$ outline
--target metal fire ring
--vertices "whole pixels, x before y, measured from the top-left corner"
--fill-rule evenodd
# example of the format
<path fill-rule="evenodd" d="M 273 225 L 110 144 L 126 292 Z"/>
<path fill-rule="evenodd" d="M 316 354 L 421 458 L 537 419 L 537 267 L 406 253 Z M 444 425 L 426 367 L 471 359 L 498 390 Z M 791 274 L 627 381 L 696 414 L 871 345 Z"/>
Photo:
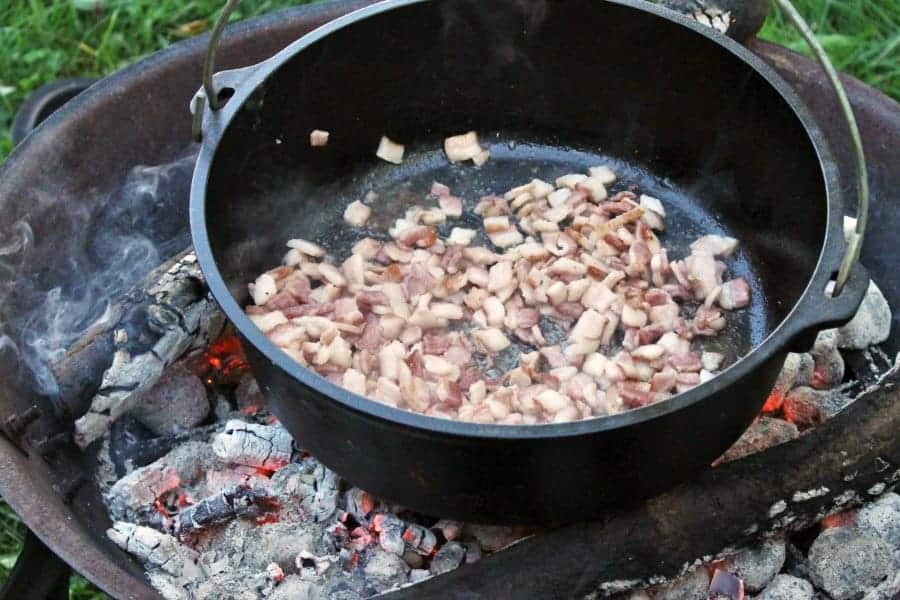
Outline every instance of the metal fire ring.
<path fill-rule="evenodd" d="M 824 71 L 836 95 L 850 133 L 856 162 L 858 198 L 858 204 L 855 230 L 848 233 L 847 248 L 835 280 L 832 296 L 839 296 L 849 279 L 852 268 L 859 259 L 863 244 L 869 216 L 869 183 L 864 148 L 856 119 L 845 89 L 833 64 L 808 24 L 790 0 L 774 0 L 801 35 Z M 192 105 L 193 118 L 192 125 L 192 134 L 195 141 L 201 141 L 203 115 L 207 107 L 212 111 L 218 111 L 224 104 L 214 87 L 213 70 L 218 43 L 231 15 L 241 0 L 227 0 L 225 5 L 211 32 L 203 64 L 202 81 L 203 90 L 195 96 Z"/>

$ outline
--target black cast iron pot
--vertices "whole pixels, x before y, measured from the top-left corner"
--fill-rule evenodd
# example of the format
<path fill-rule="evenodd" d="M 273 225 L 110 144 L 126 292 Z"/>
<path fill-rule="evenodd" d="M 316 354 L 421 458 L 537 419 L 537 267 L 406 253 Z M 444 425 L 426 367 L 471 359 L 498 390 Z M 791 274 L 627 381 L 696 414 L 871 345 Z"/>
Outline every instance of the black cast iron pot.
<path fill-rule="evenodd" d="M 201 106 L 203 142 L 191 193 L 191 227 L 199 261 L 215 297 L 243 337 L 248 356 L 272 408 L 301 445 L 357 486 L 420 511 L 479 522 L 557 522 L 588 518 L 612 506 L 648 497 L 706 468 L 734 442 L 758 414 L 788 351 L 809 344 L 814 330 L 844 322 L 855 313 L 869 280 L 857 264 L 841 294 L 833 298 L 825 292 L 844 256 L 842 200 L 833 162 L 820 132 L 790 88 L 769 67 L 737 43 L 663 9 L 638 1 L 552 0 L 536 3 L 501 2 L 470 11 L 471 4 L 457 1 L 391 0 L 357 11 L 312 32 L 258 66 L 217 74 L 214 110 Z M 467 199 L 507 189 L 533 173 L 545 179 L 605 162 L 613 162 L 626 180 L 662 198 L 670 212 L 664 244 L 681 250 L 700 233 L 714 231 L 736 236 L 743 244 L 732 270 L 751 281 L 753 304 L 733 317 L 723 347 L 737 361 L 715 379 L 665 402 L 610 417 L 560 425 L 489 426 L 436 419 L 395 409 L 347 392 L 295 363 L 258 331 L 241 309 L 249 302 L 246 284 L 280 261 L 287 238 L 311 238 L 341 256 L 360 235 L 342 225 L 342 209 L 370 189 L 385 191 L 407 184 L 420 191 L 437 179 Z M 445 136 L 475 129 L 491 144 L 492 159 L 481 171 L 448 166 L 438 150 Z M 382 134 L 407 144 L 407 158 L 401 168 L 379 163 L 373 153 Z M 309 148 L 310 130 L 329 129 L 332 138 L 324 151 Z"/>

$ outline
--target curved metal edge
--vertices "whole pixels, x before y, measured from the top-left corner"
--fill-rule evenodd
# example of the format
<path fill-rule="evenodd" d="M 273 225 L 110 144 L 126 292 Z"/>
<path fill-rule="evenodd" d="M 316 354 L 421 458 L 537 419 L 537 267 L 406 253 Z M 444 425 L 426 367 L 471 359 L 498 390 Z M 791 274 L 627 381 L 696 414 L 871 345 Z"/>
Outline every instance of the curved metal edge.
<path fill-rule="evenodd" d="M 808 24 L 790 0 L 774 0 L 780 9 L 785 13 L 807 43 L 823 69 L 838 98 L 839 104 L 849 129 L 856 160 L 858 203 L 858 216 L 855 229 L 850 236 L 848 246 L 838 272 L 834 288 L 834 297 L 840 296 L 850 277 L 853 266 L 858 262 L 868 221 L 869 207 L 869 185 L 865 154 L 857 121 L 843 85 L 833 64 Z"/>
<path fill-rule="evenodd" d="M 43 121 L 67 102 L 94 84 L 98 80 L 91 78 L 76 77 L 54 81 L 41 86 L 32 92 L 20 106 L 14 118 L 10 129 L 13 145 L 17 145 L 23 140 Z M 57 104 L 57 108 L 47 114 L 47 109 Z"/>
<path fill-rule="evenodd" d="M 293 56 L 333 32 L 359 21 L 397 8 L 435 0 L 384 0 L 343 16 L 316 29 L 289 45 L 256 68 L 228 103 L 210 119 L 192 180 L 190 215 L 192 236 L 201 268 L 216 301 L 241 334 L 269 360 L 299 382 L 326 395 L 354 411 L 388 422 L 419 430 L 424 434 L 474 438 L 521 439 L 564 438 L 616 429 L 656 419 L 680 410 L 724 389 L 791 344 L 798 332 L 786 325 L 809 309 L 811 295 L 825 289 L 838 262 L 836 258 L 843 249 L 842 226 L 834 216 L 843 213 L 842 195 L 835 161 L 819 127 L 798 95 L 772 67 L 740 43 L 675 11 L 639 0 L 604 0 L 610 3 L 641 11 L 689 29 L 705 37 L 747 64 L 777 92 L 800 121 L 822 166 L 828 207 L 824 240 L 816 266 L 802 295 L 791 311 L 766 339 L 744 357 L 711 380 L 666 401 L 615 415 L 570 423 L 521 426 L 484 425 L 452 421 L 413 413 L 372 401 L 347 391 L 299 365 L 267 339 L 248 318 L 231 294 L 214 260 L 205 224 L 206 188 L 214 157 L 225 130 L 257 87 Z"/>

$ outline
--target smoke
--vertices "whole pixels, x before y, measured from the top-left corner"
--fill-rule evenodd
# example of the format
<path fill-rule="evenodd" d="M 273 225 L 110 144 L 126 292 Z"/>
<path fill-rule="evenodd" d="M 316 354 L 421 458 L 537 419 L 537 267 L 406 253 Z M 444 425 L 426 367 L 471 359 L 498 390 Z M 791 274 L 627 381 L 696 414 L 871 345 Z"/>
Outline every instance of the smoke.
<path fill-rule="evenodd" d="M 38 213 L 14 224 L 9 237 L 0 248 L 0 354 L 15 353 L 20 367 L 38 394 L 51 395 L 58 393 L 58 386 L 50 367 L 88 330 L 106 323 L 115 316 L 113 309 L 119 298 L 166 258 L 189 246 L 188 209 L 190 176 L 195 158 L 192 154 L 169 164 L 135 167 L 116 191 L 88 201 L 69 201 L 64 198 L 41 198 Z"/>

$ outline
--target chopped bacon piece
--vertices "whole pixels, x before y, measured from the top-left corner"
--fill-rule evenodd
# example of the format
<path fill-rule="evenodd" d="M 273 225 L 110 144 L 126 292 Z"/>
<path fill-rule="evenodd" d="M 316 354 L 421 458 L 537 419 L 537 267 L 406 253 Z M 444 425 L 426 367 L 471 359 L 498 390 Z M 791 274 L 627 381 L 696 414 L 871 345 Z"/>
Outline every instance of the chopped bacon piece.
<path fill-rule="evenodd" d="M 435 181 L 432 185 L 430 192 L 435 197 L 439 198 L 451 195 L 451 191 L 449 187 L 439 182 Z"/>
<path fill-rule="evenodd" d="M 389 306 L 389 301 L 386 295 L 382 292 L 378 290 L 366 290 L 364 289 L 357 292 L 355 299 L 360 310 L 367 311 L 371 311 L 374 306 Z"/>
<path fill-rule="evenodd" d="M 444 196 L 439 196 L 438 202 L 441 210 L 447 217 L 462 217 L 463 209 L 462 199 L 454 196 L 446 195 Z"/>
<path fill-rule="evenodd" d="M 425 354 L 438 355 L 444 354 L 450 348 L 450 339 L 448 335 L 444 333 L 425 333 L 422 342 L 423 344 L 422 349 Z"/>
<path fill-rule="evenodd" d="M 383 342 L 380 326 L 376 323 L 368 323 L 365 327 L 361 336 L 355 343 L 356 347 L 363 350 L 377 351 Z"/>
<path fill-rule="evenodd" d="M 733 238 L 714 235 L 707 235 L 700 238 L 691 244 L 691 250 L 693 254 L 705 254 L 716 257 L 730 257 L 738 247 L 738 241 Z"/>
<path fill-rule="evenodd" d="M 412 298 L 423 294 L 432 290 L 436 283 L 435 279 L 425 268 L 418 264 L 413 264 L 403 280 L 403 288 L 406 294 L 407 298 Z"/>
<path fill-rule="evenodd" d="M 718 299 L 719 304 L 723 309 L 730 310 L 743 308 L 749 305 L 750 301 L 750 287 L 744 278 L 738 278 L 729 281 L 723 284 Z"/>
<path fill-rule="evenodd" d="M 701 357 L 696 352 L 688 352 L 683 354 L 673 354 L 668 359 L 668 364 L 676 369 L 679 373 L 690 372 L 699 372 L 702 367 Z"/>
<path fill-rule="evenodd" d="M 415 226 L 406 229 L 398 233 L 396 238 L 398 242 L 408 247 L 429 248 L 436 242 L 437 238 L 436 230 L 432 227 L 428 226 Z"/>

